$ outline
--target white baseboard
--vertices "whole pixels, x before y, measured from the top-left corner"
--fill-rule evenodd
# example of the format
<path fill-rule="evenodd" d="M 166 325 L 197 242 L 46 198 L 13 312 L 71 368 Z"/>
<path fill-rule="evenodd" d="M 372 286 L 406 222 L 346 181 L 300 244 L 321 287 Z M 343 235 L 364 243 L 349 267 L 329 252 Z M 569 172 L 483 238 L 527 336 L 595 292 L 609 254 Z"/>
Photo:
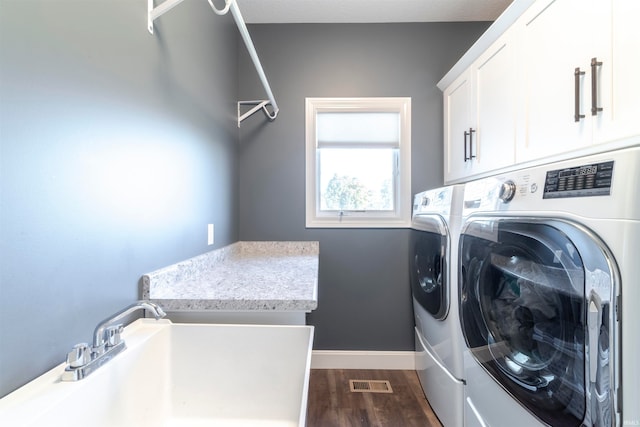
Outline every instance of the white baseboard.
<path fill-rule="evenodd" d="M 411 351 L 345 351 L 323 350 L 314 350 L 312 354 L 311 369 L 377 369 L 400 370 L 415 370 L 415 352 Z"/>

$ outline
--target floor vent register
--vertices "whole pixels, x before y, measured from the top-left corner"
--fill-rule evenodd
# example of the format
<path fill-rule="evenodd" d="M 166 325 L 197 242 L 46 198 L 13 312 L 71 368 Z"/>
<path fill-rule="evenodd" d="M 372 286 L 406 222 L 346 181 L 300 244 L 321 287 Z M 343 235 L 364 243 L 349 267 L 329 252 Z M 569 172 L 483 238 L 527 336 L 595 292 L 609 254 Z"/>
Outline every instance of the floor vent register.
<path fill-rule="evenodd" d="M 349 380 L 351 392 L 357 392 L 380 393 L 393 393 L 389 380 Z"/>

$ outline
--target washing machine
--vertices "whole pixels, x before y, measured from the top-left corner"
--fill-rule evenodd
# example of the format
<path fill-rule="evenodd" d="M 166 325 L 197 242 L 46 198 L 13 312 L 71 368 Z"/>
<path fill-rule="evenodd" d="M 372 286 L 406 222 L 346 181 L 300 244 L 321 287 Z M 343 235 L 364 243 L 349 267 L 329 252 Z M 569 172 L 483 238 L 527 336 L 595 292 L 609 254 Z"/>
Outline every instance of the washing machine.
<path fill-rule="evenodd" d="M 640 146 L 536 167 L 465 184 L 459 247 L 460 320 L 464 338 L 465 394 L 464 411 L 466 426 L 617 426 L 640 425 L 640 370 L 637 356 L 640 352 L 640 210 Z"/>
<path fill-rule="evenodd" d="M 463 426 L 464 371 L 462 361 L 463 340 L 458 315 L 457 271 L 457 245 L 461 214 L 461 204 L 464 186 L 456 185 L 426 191 L 415 195 L 414 199 L 410 245 L 410 275 L 415 321 L 416 369 L 426 396 L 437 417 L 447 427 Z"/>

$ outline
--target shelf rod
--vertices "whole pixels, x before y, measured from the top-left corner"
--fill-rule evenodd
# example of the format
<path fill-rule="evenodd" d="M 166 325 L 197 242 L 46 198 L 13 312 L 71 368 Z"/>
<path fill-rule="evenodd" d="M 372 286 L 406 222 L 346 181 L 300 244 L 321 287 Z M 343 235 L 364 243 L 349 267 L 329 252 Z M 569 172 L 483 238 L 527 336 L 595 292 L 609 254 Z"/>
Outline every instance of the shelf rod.
<path fill-rule="evenodd" d="M 238 128 L 241 122 L 256 112 L 262 109 L 266 115 L 270 120 L 274 120 L 277 116 L 279 110 L 270 86 L 241 13 L 237 5 L 236 0 L 226 0 L 226 4 L 231 12 L 239 31 L 249 53 L 268 98 L 268 100 L 260 101 L 242 101 L 238 102 Z M 148 0 L 148 30 L 152 35 L 154 31 L 153 21 L 158 18 L 185 0 L 166 0 L 154 8 L 154 0 Z M 241 114 L 240 109 L 240 105 L 248 105 L 256 105 L 245 113 Z M 210 0 L 209 3 L 216 13 L 220 15 L 227 12 L 226 8 L 222 11 L 217 10 Z M 271 105 L 272 109 L 271 112 L 267 109 L 267 105 Z"/>
<path fill-rule="evenodd" d="M 276 102 L 268 81 L 246 26 L 243 18 L 235 0 L 231 0 L 231 5 L 230 9 L 240 33 L 244 41 L 246 46 L 268 98 L 268 103 L 270 103 L 273 109 L 273 113 L 270 114 L 266 108 L 267 103 L 262 102 L 248 112 L 249 114 L 244 114 L 242 117 L 238 116 L 238 127 L 242 121 L 257 111 L 261 108 L 270 120 L 274 120 L 277 116 L 279 109 Z M 247 103 L 254 103 L 252 102 L 244 102 Z"/>

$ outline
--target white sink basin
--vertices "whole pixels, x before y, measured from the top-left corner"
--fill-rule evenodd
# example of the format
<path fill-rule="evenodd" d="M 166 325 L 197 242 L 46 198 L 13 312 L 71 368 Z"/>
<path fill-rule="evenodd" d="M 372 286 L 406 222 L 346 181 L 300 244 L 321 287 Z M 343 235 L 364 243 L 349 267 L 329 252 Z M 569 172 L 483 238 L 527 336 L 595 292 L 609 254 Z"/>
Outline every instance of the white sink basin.
<path fill-rule="evenodd" d="M 313 333 L 312 326 L 174 324 L 167 320 L 141 319 L 128 326 L 122 334 L 128 348 L 83 380 L 75 382 L 60 382 L 64 364 L 57 367 L 0 400 L 0 426 L 63 426 L 78 425 L 131 427 L 152 426 L 304 426 L 305 422 Z"/>

